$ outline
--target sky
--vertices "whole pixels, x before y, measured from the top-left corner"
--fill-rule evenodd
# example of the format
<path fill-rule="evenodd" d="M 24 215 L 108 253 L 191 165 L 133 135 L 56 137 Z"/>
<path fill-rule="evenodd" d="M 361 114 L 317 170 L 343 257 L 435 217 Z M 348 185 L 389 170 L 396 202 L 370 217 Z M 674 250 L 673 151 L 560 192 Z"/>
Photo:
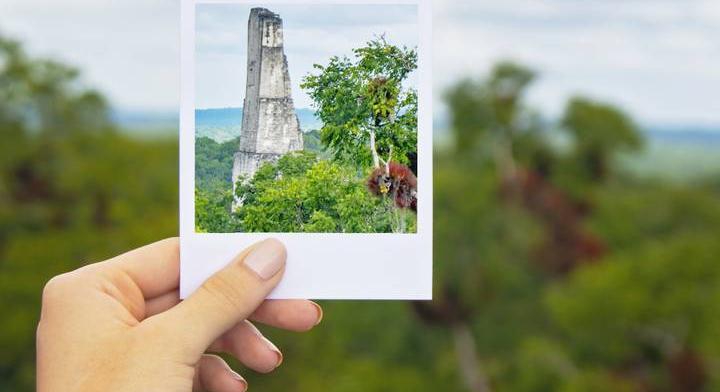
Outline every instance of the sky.
<path fill-rule="evenodd" d="M 419 31 L 416 6 L 410 5 L 271 5 L 266 7 L 280 15 L 283 20 L 284 48 L 288 61 L 294 103 L 298 108 L 311 107 L 312 100 L 300 87 L 303 77 L 313 71 L 313 64 L 327 64 L 332 56 L 352 56 L 352 49 L 363 45 L 368 41 L 384 33 L 389 43 L 410 48 L 417 48 Z M 238 4 L 201 4 L 196 9 L 196 70 L 196 108 L 241 107 L 245 91 L 247 56 L 247 21 L 251 6 Z M 414 72 L 406 83 L 408 87 L 417 87 L 417 78 Z"/>
<path fill-rule="evenodd" d="M 443 116 L 442 92 L 463 76 L 482 77 L 497 60 L 512 58 L 537 70 L 539 78 L 530 91 L 529 102 L 549 118 L 559 116 L 568 97 L 578 93 L 619 104 L 643 124 L 684 124 L 720 126 L 720 8 L 720 0 L 638 0 L 618 1 L 596 0 L 503 0 L 436 0 L 433 11 L 433 79 L 435 116 Z M 137 110 L 177 110 L 179 91 L 179 0 L 1 0 L 0 5 L 0 32 L 22 40 L 33 55 L 54 57 L 73 64 L 83 71 L 85 82 L 102 90 L 117 108 Z M 312 41 L 300 42 L 296 45 L 311 46 Z M 290 29 L 290 17 L 283 15 Z"/>

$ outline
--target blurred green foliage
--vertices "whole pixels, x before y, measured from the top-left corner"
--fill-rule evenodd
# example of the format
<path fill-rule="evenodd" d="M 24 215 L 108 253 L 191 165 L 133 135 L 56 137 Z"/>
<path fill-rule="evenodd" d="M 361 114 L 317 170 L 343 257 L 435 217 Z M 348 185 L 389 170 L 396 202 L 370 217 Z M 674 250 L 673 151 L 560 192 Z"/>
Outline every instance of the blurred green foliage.
<path fill-rule="evenodd" d="M 0 309 L 3 314 L 0 332 L 0 391 L 29 391 L 34 389 L 34 331 L 39 315 L 40 296 L 44 283 L 53 276 L 91 262 L 101 260 L 148 242 L 177 233 L 177 141 L 136 141 L 118 133 L 110 121 L 107 104 L 97 92 L 83 88 L 74 69 L 52 61 L 29 58 L 17 43 L 0 37 L 0 192 Z"/>
<path fill-rule="evenodd" d="M 253 389 L 273 391 L 436 391 L 491 390 L 532 391 L 705 391 L 720 389 L 720 183 L 715 178 L 686 184 L 635 178 L 615 169 L 615 152 L 641 145 L 641 139 L 629 116 L 604 103 L 579 98 L 568 105 L 562 130 L 572 142 L 564 149 L 553 148 L 546 126 L 523 98 L 535 73 L 521 66 L 503 62 L 485 78 L 461 82 L 449 92 L 456 144 L 436 152 L 435 191 L 435 299 L 431 302 L 326 302 L 324 324 L 304 336 L 275 330 L 265 331 L 285 352 L 285 363 L 270 376 L 244 371 Z M 175 140 L 136 140 L 119 133 L 108 119 L 108 108 L 100 95 L 81 86 L 75 70 L 47 60 L 28 58 L 16 42 L 0 39 L 0 237 L 0 348 L 0 391 L 33 391 L 34 337 L 42 286 L 50 277 L 177 232 L 177 144 Z M 312 224 L 327 225 L 331 214 L 310 217 Z M 227 165 L 225 152 L 218 151 L 212 164 Z M 602 160 L 603 172 L 586 170 Z"/>

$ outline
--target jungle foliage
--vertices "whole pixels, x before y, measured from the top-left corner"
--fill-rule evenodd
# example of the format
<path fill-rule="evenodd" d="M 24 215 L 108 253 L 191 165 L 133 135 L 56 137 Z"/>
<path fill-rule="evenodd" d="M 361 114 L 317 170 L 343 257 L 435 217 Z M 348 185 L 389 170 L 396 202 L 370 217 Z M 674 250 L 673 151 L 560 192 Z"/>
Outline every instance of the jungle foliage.
<path fill-rule="evenodd" d="M 417 50 L 392 45 L 382 36 L 371 41 L 365 46 L 353 50 L 354 58 L 342 57 L 332 57 L 327 65 L 315 64 L 316 73 L 307 75 L 301 85 L 313 99 L 317 115 L 323 124 L 320 132 L 322 144 L 334 154 L 335 159 L 363 167 L 372 165 L 377 168 L 379 156 L 402 163 L 408 163 L 417 148 L 417 92 L 403 84 L 409 76 L 417 67 Z"/>
<path fill-rule="evenodd" d="M 417 141 L 417 101 L 416 92 L 403 86 L 403 82 L 416 67 L 417 57 L 415 50 L 393 46 L 381 37 L 354 51 L 356 59 L 332 57 L 328 65 L 314 65 L 318 73 L 307 75 L 302 84 L 314 101 L 323 128 L 304 134 L 305 150 L 313 153 L 290 153 L 280 158 L 278 162 L 269 162 L 260 167 L 253 177 L 238 179 L 235 196 L 227 191 L 232 188 L 231 169 L 236 140 L 219 144 L 206 137 L 196 139 L 196 231 L 205 232 L 416 232 L 416 215 L 407 208 L 400 208 L 393 201 L 399 198 L 399 185 L 390 178 L 383 178 L 382 193 L 375 195 L 368 192 L 367 182 L 372 169 L 379 168 L 381 162 L 389 168 L 389 160 L 409 164 L 416 159 Z M 403 184 L 403 194 L 408 200 L 415 196 L 414 186 Z M 233 196 L 242 202 L 242 207 L 232 211 Z"/>

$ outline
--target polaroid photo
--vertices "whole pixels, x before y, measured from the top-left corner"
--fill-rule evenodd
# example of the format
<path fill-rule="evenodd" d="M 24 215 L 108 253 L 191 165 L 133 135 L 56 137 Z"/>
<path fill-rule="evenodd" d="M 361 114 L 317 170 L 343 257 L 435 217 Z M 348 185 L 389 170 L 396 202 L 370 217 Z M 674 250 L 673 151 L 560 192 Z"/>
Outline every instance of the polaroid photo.
<path fill-rule="evenodd" d="M 269 298 L 356 299 L 430 299 L 432 295 L 432 178 L 431 7 L 430 0 L 360 1 L 236 1 L 187 0 L 181 3 L 180 209 L 181 262 L 180 295 L 185 298 L 244 248 L 269 236 L 281 240 L 288 249 L 285 277 Z"/>

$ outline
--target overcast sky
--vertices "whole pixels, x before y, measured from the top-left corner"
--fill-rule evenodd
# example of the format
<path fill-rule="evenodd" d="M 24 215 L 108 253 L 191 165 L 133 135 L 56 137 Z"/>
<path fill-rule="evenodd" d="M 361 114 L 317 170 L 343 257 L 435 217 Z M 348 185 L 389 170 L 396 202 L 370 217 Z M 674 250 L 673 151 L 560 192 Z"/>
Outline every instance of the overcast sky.
<path fill-rule="evenodd" d="M 530 95 L 530 101 L 550 117 L 558 115 L 568 95 L 580 93 L 620 104 L 644 123 L 659 124 L 667 123 L 720 124 L 720 0 L 591 1 L 550 0 L 462 1 L 437 0 L 434 9 L 434 84 L 437 104 L 444 88 L 463 75 L 482 75 L 497 60 L 507 58 L 521 61 L 537 70 L 541 76 Z M 83 69 L 86 81 L 104 91 L 118 108 L 146 110 L 175 110 L 178 103 L 179 9 L 177 0 L 1 0 L 0 5 L 0 31 L 25 41 L 32 54 L 57 57 Z M 312 46 L 312 42 L 298 41 L 297 45 Z M 442 107 L 436 104 L 436 113 L 442 113 Z"/>
<path fill-rule="evenodd" d="M 340 55 L 352 56 L 352 49 L 361 46 L 378 35 L 385 34 L 390 43 L 411 48 L 418 46 L 417 7 L 412 5 L 274 5 L 267 7 L 283 18 L 284 48 L 288 60 L 295 107 L 310 107 L 311 99 L 299 86 L 304 76 L 313 71 L 313 64 L 327 64 L 331 56 Z M 196 108 L 209 108 L 242 106 L 245 90 L 247 55 L 247 22 L 251 6 L 236 4 L 202 4 L 196 8 Z M 414 73 L 409 80 L 408 86 L 417 86 L 416 77 Z"/>

